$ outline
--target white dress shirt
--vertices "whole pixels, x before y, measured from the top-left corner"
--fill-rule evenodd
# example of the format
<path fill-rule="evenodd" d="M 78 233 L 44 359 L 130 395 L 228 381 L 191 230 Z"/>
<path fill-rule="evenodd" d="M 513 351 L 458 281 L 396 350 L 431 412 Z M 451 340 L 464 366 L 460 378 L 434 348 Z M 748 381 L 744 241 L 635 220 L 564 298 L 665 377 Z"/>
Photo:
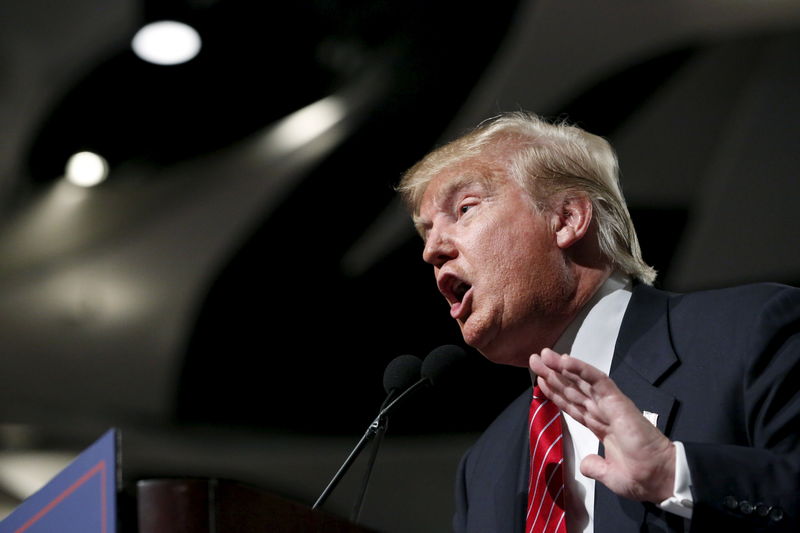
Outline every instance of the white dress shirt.
<path fill-rule="evenodd" d="M 631 296 L 631 280 L 623 274 L 615 273 L 604 283 L 567 328 L 552 349 L 559 353 L 567 353 L 597 368 L 607 375 L 610 371 L 614 350 L 624 314 Z M 598 453 L 599 440 L 591 431 L 563 412 L 564 423 L 564 453 L 566 494 L 567 530 L 571 533 L 594 533 L 593 517 L 595 490 L 595 481 L 582 475 L 578 465 L 585 456 Z M 688 466 L 682 444 L 676 442 L 676 472 L 675 495 L 660 504 L 664 509 L 690 519 L 692 502 L 689 487 L 691 483 Z"/>

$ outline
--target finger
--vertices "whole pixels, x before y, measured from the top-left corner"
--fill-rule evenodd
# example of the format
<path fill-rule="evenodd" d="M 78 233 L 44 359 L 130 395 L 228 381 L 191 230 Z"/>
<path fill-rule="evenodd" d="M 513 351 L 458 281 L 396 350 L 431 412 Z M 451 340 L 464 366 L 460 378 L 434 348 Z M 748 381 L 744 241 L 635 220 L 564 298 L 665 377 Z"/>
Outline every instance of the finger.
<path fill-rule="evenodd" d="M 531 366 L 538 375 L 540 387 L 545 395 L 552 399 L 560 409 L 585 426 L 602 439 L 607 435 L 615 413 L 605 407 L 609 397 L 618 401 L 610 403 L 624 403 L 624 396 L 606 374 L 586 363 L 566 355 L 561 355 L 549 349 L 543 349 L 542 354 L 531 357 Z"/>
<path fill-rule="evenodd" d="M 551 388 L 556 390 L 570 401 L 574 403 L 584 404 L 594 396 L 593 384 L 586 381 L 580 373 L 569 369 L 569 367 L 580 370 L 587 366 L 593 377 L 596 369 L 588 364 L 570 357 L 566 354 L 560 356 L 551 350 L 543 350 L 541 363 L 549 370 L 543 373 L 545 379 L 550 381 Z M 595 374 L 605 377 L 598 369 Z"/>
<path fill-rule="evenodd" d="M 537 383 L 549 382 L 549 385 L 551 393 L 560 393 L 564 385 L 558 378 L 558 372 L 546 365 L 541 354 L 534 354 L 530 357 L 529 364 L 532 371 L 537 377 Z"/>
<path fill-rule="evenodd" d="M 612 397 L 621 397 L 623 394 L 612 380 L 604 373 L 591 365 L 574 358 L 565 358 L 561 365 L 562 369 L 560 373 L 564 378 L 569 380 L 587 396 L 599 403 L 604 399 Z"/>
<path fill-rule="evenodd" d="M 593 393 L 586 394 L 562 375 L 552 373 L 546 379 L 540 378 L 538 382 L 543 392 L 547 397 L 552 399 L 557 406 L 577 421 L 589 429 L 601 440 L 609 433 L 616 411 L 607 409 L 604 405 L 608 402 L 598 402 Z M 588 384 L 583 386 L 591 388 Z"/>
<path fill-rule="evenodd" d="M 540 375 L 538 383 L 544 395 L 550 399 L 560 410 L 568 414 L 580 424 L 587 425 L 586 412 L 580 403 L 574 403 L 569 401 L 557 391 L 550 386 L 550 381 L 542 380 Z"/>
<path fill-rule="evenodd" d="M 591 397 L 595 394 L 593 390 L 593 384 L 590 383 L 582 379 L 580 375 L 570 371 L 565 370 L 561 374 L 564 378 L 568 380 L 583 394 L 588 397 Z"/>
<path fill-rule="evenodd" d="M 589 399 L 573 381 L 567 376 L 554 372 L 550 372 L 545 375 L 540 375 L 538 379 L 538 383 L 546 383 L 551 393 L 560 397 L 566 402 L 579 406 L 584 404 Z"/>
<path fill-rule="evenodd" d="M 552 372 L 559 372 L 558 361 L 559 355 L 549 349 L 545 348 L 541 353 L 531 355 L 529 359 L 529 365 L 534 372 L 538 375 L 548 374 Z"/>
<path fill-rule="evenodd" d="M 560 354 L 549 348 L 544 348 L 540 354 L 541 362 L 548 368 L 554 372 L 559 373 L 563 372 L 565 363 L 571 359 L 573 359 L 567 354 Z"/>
<path fill-rule="evenodd" d="M 552 367 L 558 367 L 557 359 L 569 359 L 567 355 L 559 355 L 551 350 L 545 350 L 541 356 L 535 355 L 531 357 L 531 367 L 538 375 L 540 384 L 546 383 L 549 391 L 549 397 L 558 396 L 565 402 L 572 404 L 577 408 L 582 409 L 591 399 L 591 387 L 576 374 L 554 370 Z"/>
<path fill-rule="evenodd" d="M 600 382 L 608 378 L 606 374 L 595 367 L 579 359 L 571 357 L 561 357 L 557 360 L 553 359 L 549 359 L 553 364 L 558 366 L 558 372 L 564 374 L 569 374 L 574 375 L 578 379 L 592 385 Z"/>
<path fill-rule="evenodd" d="M 609 421 L 602 414 L 598 415 L 595 409 L 587 409 L 587 403 L 576 403 L 568 401 L 565 397 L 552 390 L 546 382 L 539 382 L 542 392 L 555 403 L 560 410 L 566 413 L 579 423 L 586 427 L 596 435 L 602 441 L 608 433 Z"/>
<path fill-rule="evenodd" d="M 562 382 L 566 385 L 569 382 L 580 381 L 580 378 L 576 379 L 576 375 L 572 372 L 566 371 L 563 362 L 571 359 L 568 354 L 561 355 L 550 349 L 545 348 L 540 355 L 534 354 L 531 358 L 531 366 L 534 371 L 538 370 L 537 375 L 542 376 L 546 379 L 553 379 L 553 376 L 563 376 Z"/>
<path fill-rule="evenodd" d="M 561 355 L 550 349 L 546 348 L 542 350 L 541 358 L 541 362 L 550 372 L 554 372 L 559 374 L 570 380 L 580 390 L 587 396 L 594 396 L 593 387 L 597 384 L 601 383 L 609 378 L 606 374 L 595 367 L 578 359 L 571 357 L 567 354 Z M 600 391 L 603 395 L 610 392 L 604 386 Z"/>
<path fill-rule="evenodd" d="M 532 354 L 529 359 L 529 366 L 533 373 L 539 376 L 545 376 L 553 372 L 553 370 L 545 364 L 542 358 L 541 354 Z"/>

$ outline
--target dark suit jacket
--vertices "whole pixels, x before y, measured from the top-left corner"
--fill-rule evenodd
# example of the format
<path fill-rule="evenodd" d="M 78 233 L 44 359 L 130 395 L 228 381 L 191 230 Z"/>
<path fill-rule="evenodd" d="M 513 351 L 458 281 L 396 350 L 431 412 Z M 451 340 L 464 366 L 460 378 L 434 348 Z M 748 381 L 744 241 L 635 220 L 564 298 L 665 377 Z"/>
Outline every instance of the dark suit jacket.
<path fill-rule="evenodd" d="M 691 522 L 650 505 L 619 498 L 598 482 L 595 491 L 595 533 L 646 531 L 800 531 L 800 311 L 800 290 L 775 284 L 756 284 L 737 288 L 680 295 L 667 293 L 640 284 L 635 287 L 618 336 L 610 376 L 641 410 L 658 413 L 658 427 L 670 438 L 684 443 L 692 479 L 694 508 Z M 531 393 L 529 389 L 500 415 L 462 459 L 457 478 L 454 524 L 456 532 L 516 532 L 524 530 L 528 468 L 527 412 Z"/>

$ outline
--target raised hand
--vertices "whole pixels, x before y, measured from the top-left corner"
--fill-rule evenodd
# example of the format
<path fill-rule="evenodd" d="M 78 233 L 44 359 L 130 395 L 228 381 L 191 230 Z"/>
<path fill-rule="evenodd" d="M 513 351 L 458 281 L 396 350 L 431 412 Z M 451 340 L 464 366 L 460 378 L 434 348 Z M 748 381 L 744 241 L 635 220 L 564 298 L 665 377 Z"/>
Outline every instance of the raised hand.
<path fill-rule="evenodd" d="M 605 458 L 592 454 L 582 460 L 580 470 L 584 475 L 600 482 L 620 496 L 639 501 L 660 502 L 673 495 L 675 468 L 675 449 L 671 441 L 647 420 L 628 397 L 623 394 L 611 379 L 595 367 L 567 355 L 561 355 L 549 349 L 544 349 L 541 354 L 533 354 L 530 359 L 530 367 L 537 376 L 540 388 L 560 409 L 593 432 L 605 446 Z"/>

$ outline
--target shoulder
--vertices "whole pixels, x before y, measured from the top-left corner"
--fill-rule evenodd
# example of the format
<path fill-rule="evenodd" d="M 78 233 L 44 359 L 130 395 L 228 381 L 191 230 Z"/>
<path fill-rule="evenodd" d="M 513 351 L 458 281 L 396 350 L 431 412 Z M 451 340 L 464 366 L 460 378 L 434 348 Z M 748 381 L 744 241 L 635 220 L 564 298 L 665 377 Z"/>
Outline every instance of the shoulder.
<path fill-rule="evenodd" d="M 800 289 L 777 283 L 755 283 L 740 286 L 700 291 L 683 294 L 672 294 L 672 298 L 675 302 L 699 305 L 710 305 L 721 306 L 732 303 L 750 304 L 760 306 L 783 301 L 790 302 L 800 300 Z"/>
<path fill-rule="evenodd" d="M 800 314 L 800 289 L 776 283 L 758 283 L 722 289 L 711 290 L 671 296 L 670 301 L 670 312 L 673 322 L 690 320 L 720 324 L 728 324 L 731 328 L 768 329 L 779 327 L 783 324 L 796 322 Z"/>
<path fill-rule="evenodd" d="M 667 337 L 656 336 L 662 344 L 671 346 L 679 356 L 689 353 L 700 352 L 710 355 L 716 353 L 729 360 L 735 354 L 750 357 L 755 353 L 760 353 L 782 338 L 794 335 L 800 328 L 800 289 L 776 283 L 757 283 L 734 287 L 685 293 L 668 292 L 643 285 L 635 285 L 620 335 L 629 344 L 639 342 L 642 337 L 653 343 L 653 332 L 665 332 Z M 623 341 L 623 348 L 628 348 Z"/>
<path fill-rule="evenodd" d="M 672 320 L 684 318 L 703 321 L 708 319 L 741 322 L 751 321 L 769 311 L 786 318 L 800 315 L 800 289 L 786 285 L 775 283 L 755 283 L 747 285 L 686 293 L 677 293 L 664 291 L 647 286 L 639 285 L 635 287 L 633 301 L 635 305 L 658 306 L 660 301 L 666 303 Z"/>
<path fill-rule="evenodd" d="M 793 345 L 800 334 L 800 289 L 776 283 L 756 283 L 741 286 L 680 294 L 661 291 L 651 288 L 636 288 L 635 292 L 642 292 L 646 296 L 638 300 L 650 302 L 652 307 L 661 307 L 667 318 L 670 340 L 679 356 L 698 352 L 703 354 L 704 361 L 712 361 L 716 355 L 721 361 L 744 363 L 751 362 L 762 356 L 774 353 L 779 346 L 794 338 Z M 651 304 L 660 300 L 661 304 L 657 306 Z"/>

